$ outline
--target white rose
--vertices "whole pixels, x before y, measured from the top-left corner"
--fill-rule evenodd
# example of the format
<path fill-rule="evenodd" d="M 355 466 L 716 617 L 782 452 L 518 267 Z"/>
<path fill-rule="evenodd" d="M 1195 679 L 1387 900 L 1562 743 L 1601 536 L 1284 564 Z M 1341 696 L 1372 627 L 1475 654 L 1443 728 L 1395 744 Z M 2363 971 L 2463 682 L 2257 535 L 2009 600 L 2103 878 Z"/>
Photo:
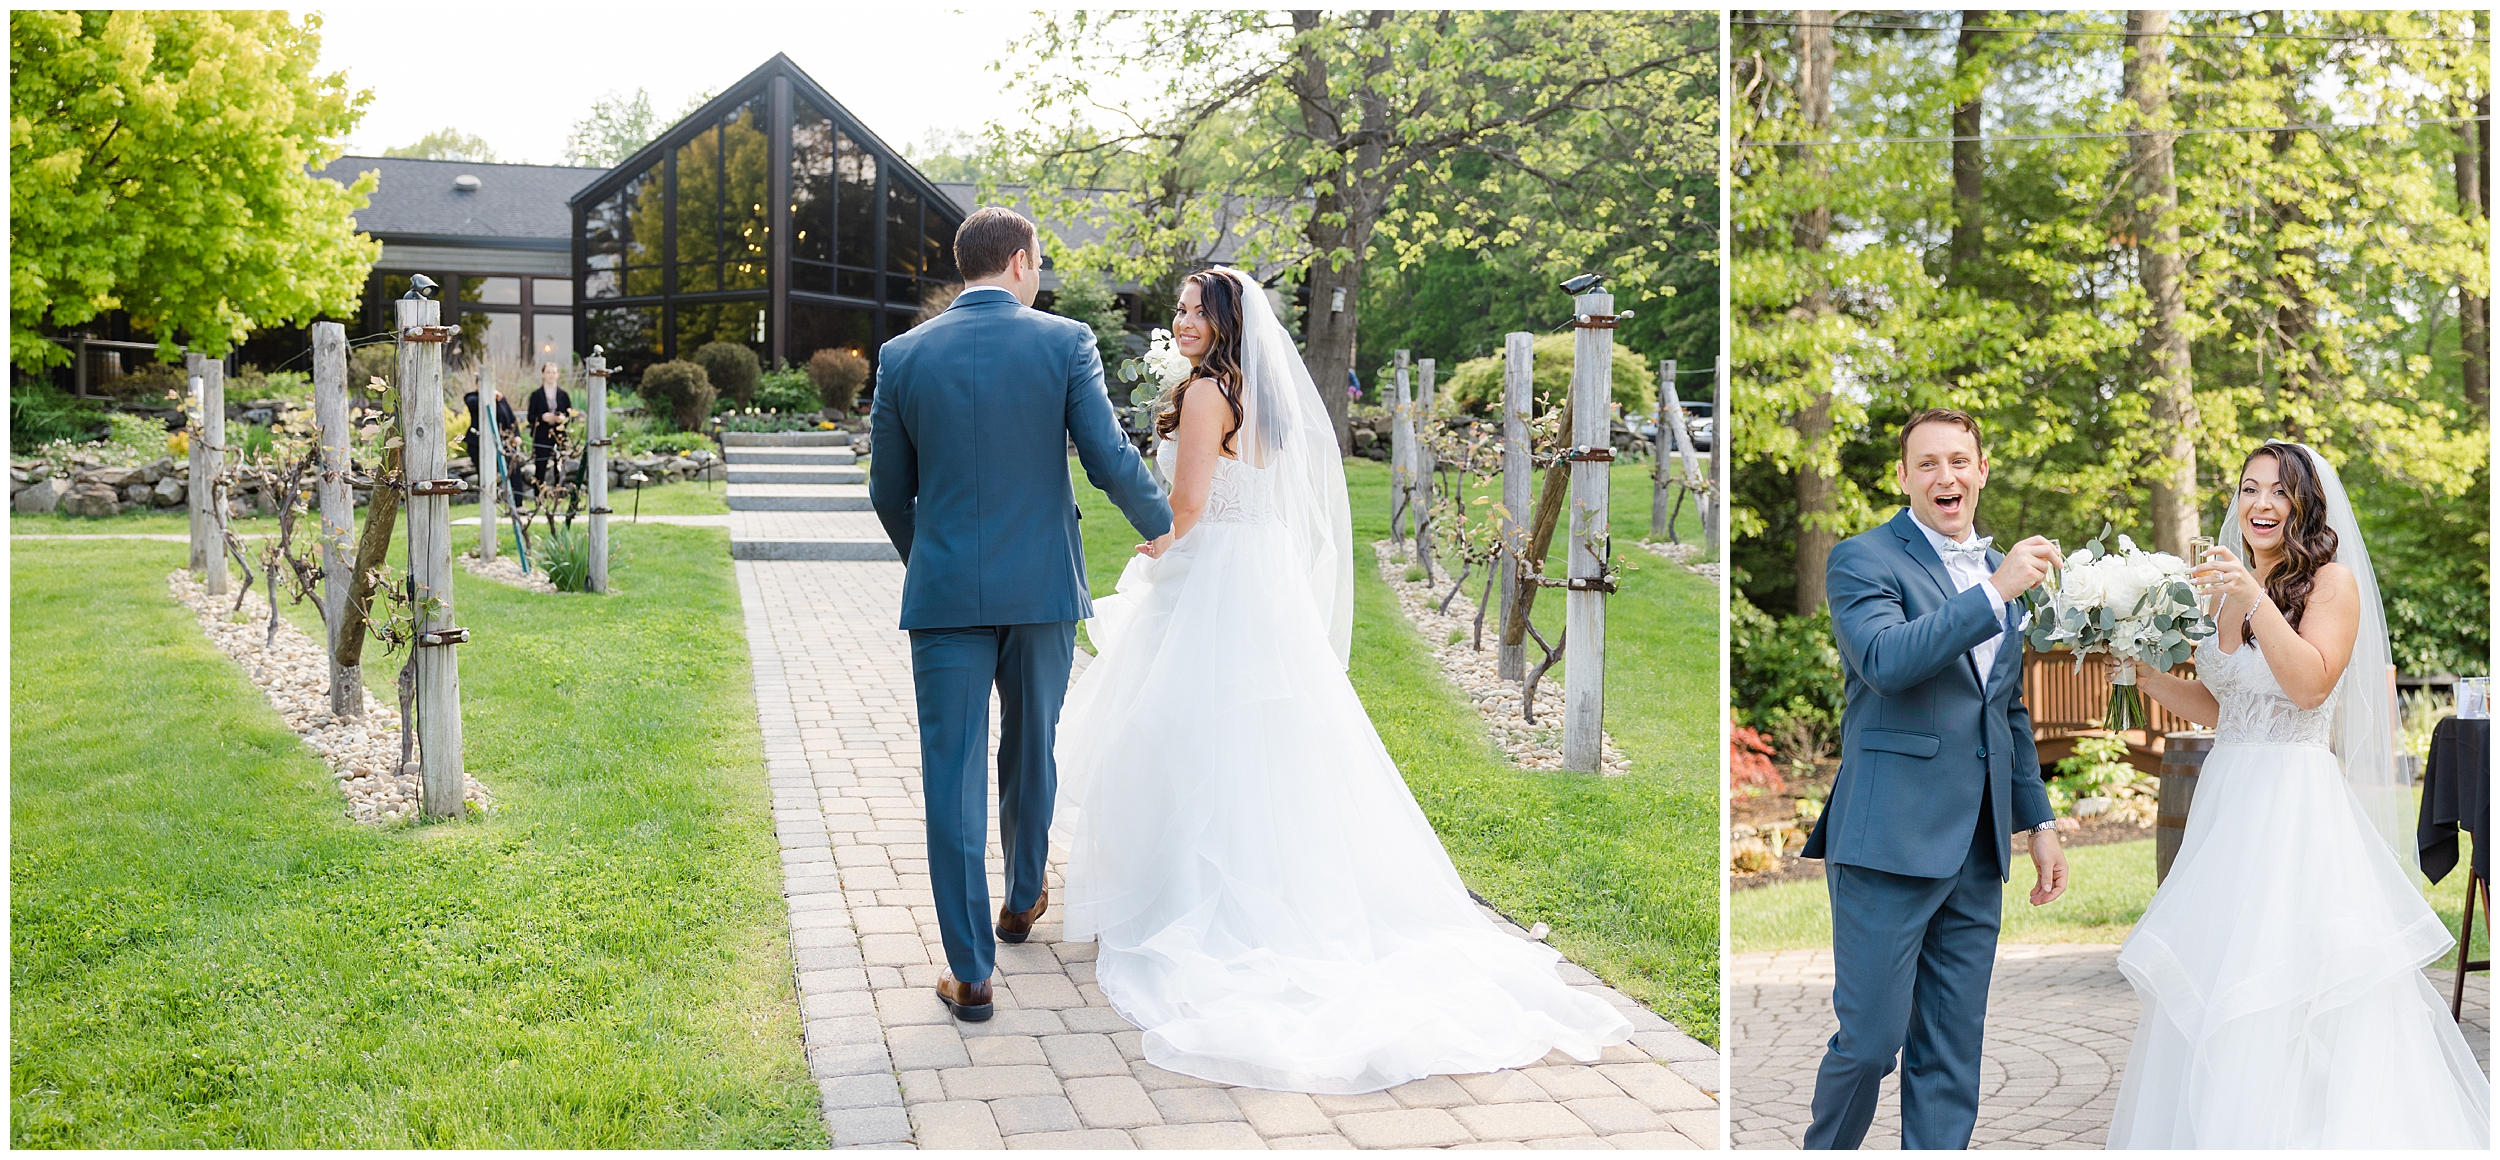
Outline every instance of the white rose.
<path fill-rule="evenodd" d="M 2070 606 L 2086 609 L 2098 608 L 2105 596 L 2105 584 L 2100 567 L 2089 564 L 2070 563 L 2064 571 L 2059 593 L 2061 600 Z"/>
<path fill-rule="evenodd" d="M 2122 534 L 2117 537 L 2117 541 L 2120 555 L 2133 555 L 2138 552 L 2138 548 L 2129 536 Z"/>
<path fill-rule="evenodd" d="M 2087 547 L 2076 550 L 2065 562 L 2065 568 L 2079 568 L 2088 564 L 2095 558 L 2092 549 Z"/>
<path fill-rule="evenodd" d="M 2148 557 L 2158 568 L 2161 576 L 2166 579 L 2185 579 L 2189 570 L 2186 562 L 2176 556 L 2166 553 L 2153 553 Z"/>
<path fill-rule="evenodd" d="M 2109 559 L 2104 590 L 2106 604 L 2123 615 L 2132 612 L 2141 601 L 2145 593 L 2158 578 L 2156 571 L 2137 556 L 2122 556 Z"/>

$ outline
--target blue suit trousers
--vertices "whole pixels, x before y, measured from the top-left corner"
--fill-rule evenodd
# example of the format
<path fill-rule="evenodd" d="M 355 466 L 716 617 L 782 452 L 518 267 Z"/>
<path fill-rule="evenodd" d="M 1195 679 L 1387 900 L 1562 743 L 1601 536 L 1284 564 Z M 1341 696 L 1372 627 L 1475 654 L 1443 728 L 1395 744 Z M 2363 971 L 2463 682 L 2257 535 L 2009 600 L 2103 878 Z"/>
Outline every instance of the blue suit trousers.
<path fill-rule="evenodd" d="M 1056 790 L 1055 733 L 1072 666 L 1075 622 L 912 630 L 911 644 L 920 732 L 928 863 L 943 948 L 953 976 L 968 983 L 990 979 L 996 957 L 986 874 L 989 696 L 995 686 L 1002 707 L 998 765 L 999 828 L 1006 870 L 1006 906 L 1018 912 L 1032 907 L 1044 888 L 1049 833 Z"/>
<path fill-rule="evenodd" d="M 1834 1010 L 1840 1024 L 1819 1070 L 1804 1147 L 1812 1149 L 1859 1148 L 1874 1116 L 1881 1082 L 1900 1058 L 1903 1147 L 1907 1149 L 1965 1149 L 1975 1126 L 1984 1025 L 2003 898 L 1992 811 L 1984 797 L 1968 854 L 1957 875 L 1938 878 L 1909 876 L 1838 863 L 1825 866 L 1834 925 Z"/>

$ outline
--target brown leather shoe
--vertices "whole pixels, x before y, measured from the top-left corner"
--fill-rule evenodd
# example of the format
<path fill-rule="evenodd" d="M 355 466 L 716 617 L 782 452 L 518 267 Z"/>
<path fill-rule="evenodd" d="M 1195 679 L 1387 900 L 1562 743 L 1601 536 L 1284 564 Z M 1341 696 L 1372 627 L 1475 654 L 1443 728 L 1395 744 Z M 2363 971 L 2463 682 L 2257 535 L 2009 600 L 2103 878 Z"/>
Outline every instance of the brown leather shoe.
<path fill-rule="evenodd" d="M 967 1022 L 987 1021 L 993 1014 L 993 994 L 991 982 L 985 980 L 974 983 L 966 983 L 956 979 L 949 971 L 943 971 L 936 987 L 936 992 L 941 1001 L 955 1017 Z"/>
<path fill-rule="evenodd" d="M 1043 888 L 1033 908 L 1022 912 L 1011 912 L 1002 904 L 994 934 L 999 941 L 1020 944 L 1025 941 L 1038 918 L 1046 912 L 1048 904 L 1047 888 Z"/>

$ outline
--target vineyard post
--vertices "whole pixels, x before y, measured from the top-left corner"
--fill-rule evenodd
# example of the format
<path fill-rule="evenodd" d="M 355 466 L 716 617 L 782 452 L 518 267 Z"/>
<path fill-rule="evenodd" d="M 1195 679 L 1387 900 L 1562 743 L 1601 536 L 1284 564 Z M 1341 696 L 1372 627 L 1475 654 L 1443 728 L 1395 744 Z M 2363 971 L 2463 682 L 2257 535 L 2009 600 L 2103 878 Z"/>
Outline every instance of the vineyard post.
<path fill-rule="evenodd" d="M 1609 529 L 1608 490 L 1611 461 L 1611 371 L 1614 315 L 1612 294 L 1598 291 L 1575 296 L 1574 366 L 1570 387 L 1573 429 L 1566 435 L 1571 463 L 1566 610 L 1566 638 L 1572 643 L 1565 656 L 1564 768 L 1597 773 L 1601 767 L 1604 697 L 1605 593 Z"/>
<path fill-rule="evenodd" d="M 416 728 L 420 746 L 422 811 L 427 817 L 452 817 L 462 813 L 465 783 L 456 647 L 468 634 L 456 626 L 449 514 L 452 492 L 462 487 L 449 477 L 442 376 L 444 348 L 458 328 L 438 325 L 440 302 L 404 297 L 394 301 L 399 334 L 398 374 L 403 462 L 408 491 L 408 533 L 416 657 L 416 720 L 402 728 Z"/>

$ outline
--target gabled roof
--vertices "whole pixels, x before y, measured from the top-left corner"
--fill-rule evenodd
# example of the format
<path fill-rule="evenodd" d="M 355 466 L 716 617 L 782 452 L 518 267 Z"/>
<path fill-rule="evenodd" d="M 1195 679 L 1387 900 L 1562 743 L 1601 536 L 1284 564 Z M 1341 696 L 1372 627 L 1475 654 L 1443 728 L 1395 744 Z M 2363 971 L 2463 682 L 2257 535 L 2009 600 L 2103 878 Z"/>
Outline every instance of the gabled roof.
<path fill-rule="evenodd" d="M 379 186 L 367 207 L 354 215 L 357 229 L 387 241 L 429 241 L 510 248 L 569 249 L 571 233 L 568 197 L 607 171 L 595 168 L 504 164 L 400 158 L 349 156 L 336 159 L 317 174 L 345 185 L 367 170 L 379 170 Z M 476 191 L 456 189 L 455 179 L 465 175 L 478 178 Z"/>
<path fill-rule="evenodd" d="M 772 75 L 779 73 L 792 79 L 793 95 L 829 115 L 862 146 L 881 156 L 880 165 L 890 174 L 899 174 L 925 194 L 941 194 L 940 187 L 912 166 L 902 152 L 887 144 L 785 54 L 776 53 L 772 58 L 663 130 L 649 143 L 571 193 L 568 202 L 587 201 L 611 191 L 614 186 L 661 163 L 670 142 L 686 125 L 715 123 L 762 91 Z"/>

